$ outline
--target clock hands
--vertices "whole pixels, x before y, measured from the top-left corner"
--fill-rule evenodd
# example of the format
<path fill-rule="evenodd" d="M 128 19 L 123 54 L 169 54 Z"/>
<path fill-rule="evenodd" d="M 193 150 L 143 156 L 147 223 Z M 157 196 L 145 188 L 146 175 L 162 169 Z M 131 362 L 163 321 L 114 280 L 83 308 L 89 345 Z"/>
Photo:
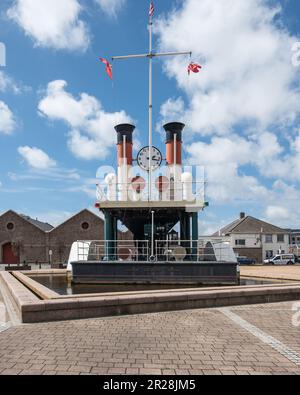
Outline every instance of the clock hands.
<path fill-rule="evenodd" d="M 152 161 L 157 161 L 160 159 L 158 157 L 154 156 L 153 158 L 152 156 Z M 151 158 L 147 157 L 147 161 L 148 160 Z"/>
<path fill-rule="evenodd" d="M 151 153 L 149 147 L 144 147 L 146 148 L 141 149 L 138 155 L 137 160 L 138 163 L 140 167 L 144 170 L 149 171 L 149 166 L 151 162 L 151 167 L 153 170 L 158 169 L 162 162 L 162 156 L 160 152 L 157 148 L 153 147 Z"/>

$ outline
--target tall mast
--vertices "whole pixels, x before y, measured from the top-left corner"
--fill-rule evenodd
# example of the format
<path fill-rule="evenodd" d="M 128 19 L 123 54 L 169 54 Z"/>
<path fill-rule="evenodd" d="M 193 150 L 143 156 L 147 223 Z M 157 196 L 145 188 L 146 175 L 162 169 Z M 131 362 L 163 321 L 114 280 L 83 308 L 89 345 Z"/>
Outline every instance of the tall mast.
<path fill-rule="evenodd" d="M 153 69 L 152 46 L 152 35 L 153 21 L 153 17 L 151 13 L 150 15 L 149 30 L 149 56 L 150 54 L 149 61 L 149 196 L 148 194 L 149 201 L 152 201 L 152 161 L 153 133 Z"/>
<path fill-rule="evenodd" d="M 149 53 L 147 54 L 130 55 L 126 56 L 120 56 L 112 57 L 112 60 L 124 60 L 136 58 L 149 58 L 149 173 L 149 191 L 148 200 L 152 202 L 152 192 L 153 170 L 152 162 L 153 140 L 153 57 L 163 57 L 183 55 L 190 55 L 191 57 L 192 51 L 180 52 L 158 53 L 153 53 L 153 43 L 152 39 L 153 31 L 153 17 L 154 9 L 153 12 L 149 14 Z"/>

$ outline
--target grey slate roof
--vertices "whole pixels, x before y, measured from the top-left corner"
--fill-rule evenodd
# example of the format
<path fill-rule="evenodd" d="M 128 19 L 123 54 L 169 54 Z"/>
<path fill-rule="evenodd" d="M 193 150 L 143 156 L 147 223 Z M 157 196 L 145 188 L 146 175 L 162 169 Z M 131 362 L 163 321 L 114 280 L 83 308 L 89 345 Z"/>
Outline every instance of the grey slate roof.
<path fill-rule="evenodd" d="M 36 220 L 30 217 L 23 214 L 20 214 L 21 217 L 32 224 L 33 225 L 37 227 L 42 230 L 42 231 L 47 232 L 53 229 L 54 227 L 51 225 L 47 223 L 42 222 L 36 219 Z"/>
<path fill-rule="evenodd" d="M 230 235 L 231 233 L 238 234 L 261 234 L 259 233 L 268 234 L 285 234 L 289 233 L 286 230 L 273 225 L 258 219 L 250 216 L 246 216 L 245 218 L 239 219 L 234 221 L 220 230 L 220 232 L 216 232 L 213 236 L 219 236 L 219 234 L 224 235 Z"/>

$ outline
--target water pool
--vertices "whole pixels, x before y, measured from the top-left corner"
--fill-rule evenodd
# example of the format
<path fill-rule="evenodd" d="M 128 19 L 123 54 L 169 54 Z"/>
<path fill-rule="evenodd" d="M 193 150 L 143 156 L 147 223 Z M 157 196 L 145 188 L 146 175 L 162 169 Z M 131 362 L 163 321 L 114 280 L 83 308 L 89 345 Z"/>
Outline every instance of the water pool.
<path fill-rule="evenodd" d="M 30 278 L 61 295 L 71 295 L 94 294 L 122 292 L 147 291 L 152 290 L 182 289 L 193 288 L 208 288 L 212 286 L 201 286 L 179 285 L 122 285 L 116 284 L 110 285 L 100 284 L 102 285 L 94 284 L 96 285 L 90 284 L 85 285 L 81 284 L 70 284 L 67 280 L 65 275 L 31 275 Z M 251 285 L 277 284 L 281 281 L 261 279 L 254 279 L 242 278 L 240 286 Z"/>

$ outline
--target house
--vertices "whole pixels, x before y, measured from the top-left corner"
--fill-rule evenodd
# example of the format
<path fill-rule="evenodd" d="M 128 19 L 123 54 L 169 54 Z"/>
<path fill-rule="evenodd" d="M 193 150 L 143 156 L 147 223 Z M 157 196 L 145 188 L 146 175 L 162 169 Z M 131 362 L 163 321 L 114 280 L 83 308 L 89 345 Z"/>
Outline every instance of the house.
<path fill-rule="evenodd" d="M 241 213 L 239 218 L 223 228 L 212 236 L 215 238 L 221 238 L 224 240 L 229 241 L 235 252 L 238 256 L 242 256 L 254 259 L 257 263 L 261 263 L 266 259 L 270 258 L 280 252 L 285 253 L 289 253 L 290 236 L 288 231 L 258 219 L 251 216 L 247 216 L 245 213 Z"/>
<path fill-rule="evenodd" d="M 290 236 L 290 247 L 289 252 L 294 254 L 295 255 L 299 258 L 300 256 L 300 229 L 288 229 Z"/>
<path fill-rule="evenodd" d="M 10 210 L 0 216 L 0 264 L 17 264 L 26 262 L 27 264 L 38 263 L 64 263 L 67 261 L 72 243 L 81 240 L 104 240 L 104 221 L 97 215 L 86 209 L 76 214 L 55 228 L 52 225 L 33 219 L 28 216 L 20 214 Z M 119 239 L 130 240 L 132 235 L 129 232 L 125 233 L 119 231 Z"/>
<path fill-rule="evenodd" d="M 287 229 L 290 235 L 290 244 L 291 246 L 300 245 L 300 229 Z"/>

